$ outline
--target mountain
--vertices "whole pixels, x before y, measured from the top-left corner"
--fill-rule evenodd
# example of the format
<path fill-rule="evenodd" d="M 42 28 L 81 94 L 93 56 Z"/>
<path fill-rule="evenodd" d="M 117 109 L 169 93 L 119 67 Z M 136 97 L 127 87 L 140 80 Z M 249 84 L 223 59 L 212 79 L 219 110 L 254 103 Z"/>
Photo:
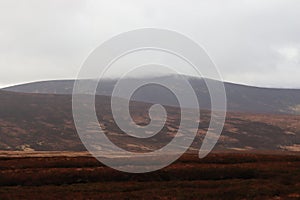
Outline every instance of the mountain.
<path fill-rule="evenodd" d="M 227 96 L 228 111 L 241 112 L 261 113 L 280 114 L 300 114 L 300 89 L 285 89 L 263 88 L 236 84 L 225 82 L 224 85 L 226 90 Z M 5 91 L 9 91 L 27 93 L 56 94 L 71 94 L 73 89 L 74 80 L 56 80 L 54 81 L 47 81 L 31 83 L 4 88 Z M 172 93 L 167 89 L 153 85 L 148 85 L 140 89 L 133 95 L 132 100 L 151 103 L 159 103 L 171 106 L 178 106 L 178 102 Z M 200 107 L 203 109 L 210 109 L 210 97 L 204 79 L 202 79 L 191 77 L 186 77 L 189 81 L 196 93 Z M 111 96 L 116 80 L 103 80 L 97 90 L 97 95 Z M 181 85 L 175 84 L 179 82 L 177 76 L 163 76 L 165 77 L 145 78 L 146 82 L 157 81 L 164 80 L 174 84 L 174 86 L 180 89 Z M 129 86 L 134 84 L 135 79 L 127 79 L 126 82 Z M 94 80 L 84 80 L 88 84 Z M 214 81 L 212 80 L 206 79 L 206 81 Z"/>
<path fill-rule="evenodd" d="M 81 151 L 85 150 L 76 132 L 72 116 L 72 100 L 70 94 L 41 94 L 19 93 L 0 90 L 0 150 L 22 150 L 51 151 Z M 300 116 L 296 115 L 276 114 L 263 114 L 232 112 L 228 112 L 223 132 L 215 149 L 220 150 L 277 150 L 300 151 Z M 168 117 L 167 121 L 163 129 L 154 137 L 147 139 L 136 139 L 129 136 L 119 129 L 113 119 L 110 108 L 110 96 L 97 95 L 96 100 L 96 107 L 97 115 L 102 127 L 110 139 L 120 147 L 133 151 L 149 151 L 159 148 L 163 146 L 172 139 L 177 130 L 180 117 L 178 108 L 174 107 L 166 106 Z M 130 106 L 133 118 L 139 124 L 144 124 L 150 121 L 147 112 L 151 104 L 135 101 L 131 101 Z M 201 119 L 197 136 L 192 146 L 192 149 L 198 149 L 208 128 L 210 116 L 208 111 L 203 110 L 201 113 Z M 227 84 L 232 87 L 237 87 L 237 92 L 245 86 L 231 85 Z M 255 91 L 255 88 L 244 87 L 250 90 Z M 188 131 L 188 126 L 182 129 Z M 268 89 L 262 89 L 264 92 Z"/>

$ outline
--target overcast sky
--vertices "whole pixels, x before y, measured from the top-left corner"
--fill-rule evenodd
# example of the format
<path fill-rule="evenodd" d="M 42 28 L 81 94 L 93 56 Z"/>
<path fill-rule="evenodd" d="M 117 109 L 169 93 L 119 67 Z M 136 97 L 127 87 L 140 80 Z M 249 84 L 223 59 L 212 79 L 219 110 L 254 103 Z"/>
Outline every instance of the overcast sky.
<path fill-rule="evenodd" d="M 204 1 L 194 0 L 94 0 L 87 1 L 83 0 L 26 0 L 22 1 L 8 0 L 0 0 L 0 87 L 39 80 L 60 79 L 68 79 L 75 78 L 83 62 L 94 48 L 112 36 L 122 32 L 145 27 L 151 27 L 171 29 L 189 36 L 204 47 L 221 71 L 224 80 L 244 84 L 268 87 L 285 87 L 300 88 L 300 0 L 208 0 Z"/>

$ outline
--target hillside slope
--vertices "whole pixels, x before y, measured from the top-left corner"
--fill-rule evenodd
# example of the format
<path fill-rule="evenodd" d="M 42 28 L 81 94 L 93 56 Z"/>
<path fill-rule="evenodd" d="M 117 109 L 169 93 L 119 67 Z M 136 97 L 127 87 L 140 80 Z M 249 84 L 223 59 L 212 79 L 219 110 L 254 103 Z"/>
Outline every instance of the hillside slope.
<path fill-rule="evenodd" d="M 0 91 L 0 150 L 31 150 L 80 151 L 85 150 L 77 134 L 72 117 L 71 100 L 71 95 L 37 94 L 13 93 L 15 92 Z M 246 113 L 228 112 L 226 122 L 222 135 L 216 148 L 220 150 L 225 149 L 248 150 L 246 149 L 277 150 L 299 150 L 300 138 L 300 116 L 296 115 L 254 114 Z M 178 109 L 174 107 L 166 107 L 168 112 L 168 119 L 166 125 L 157 136 L 146 140 L 136 140 L 128 136 L 119 129 L 112 117 L 110 107 L 110 98 L 106 96 L 97 96 L 96 101 L 97 114 L 102 127 L 113 142 L 124 148 L 133 151 L 150 151 L 161 147 L 171 140 L 177 130 L 180 117 Z M 147 114 L 150 104 L 138 102 L 131 102 L 130 106 L 133 117 L 137 123 L 144 124 L 148 122 L 149 118 Z M 193 148 L 199 148 L 208 126 L 209 118 L 209 112 L 202 111 L 198 134 L 194 142 Z"/>
<path fill-rule="evenodd" d="M 228 111 L 259 113 L 288 114 L 300 114 L 300 89 L 279 89 L 254 87 L 229 83 L 224 83 L 227 95 Z M 56 80 L 54 81 L 49 81 L 30 83 L 6 88 L 3 90 L 16 92 L 29 93 L 56 94 L 71 94 L 73 89 L 74 80 Z M 178 104 L 172 93 L 168 90 L 161 87 L 157 87 L 157 85 L 148 85 L 140 89 L 133 95 L 132 100 L 144 102 L 156 103 L 158 102 L 172 106 L 178 106 Z M 200 79 L 188 77 L 188 79 L 195 91 L 198 98 L 198 102 L 202 109 L 210 109 L 210 97 L 204 79 Z M 97 93 L 99 95 L 111 96 L 116 80 L 105 80 L 98 86 Z M 174 86 L 180 89 L 181 85 L 176 85 L 178 76 L 167 76 L 165 77 L 148 78 L 148 82 L 155 80 L 159 80 L 163 79 L 169 82 L 174 82 Z M 125 81 L 129 86 L 135 83 L 135 79 L 129 79 Z M 94 80 L 85 80 L 88 83 Z M 207 79 L 205 80 L 214 82 L 215 81 Z"/>

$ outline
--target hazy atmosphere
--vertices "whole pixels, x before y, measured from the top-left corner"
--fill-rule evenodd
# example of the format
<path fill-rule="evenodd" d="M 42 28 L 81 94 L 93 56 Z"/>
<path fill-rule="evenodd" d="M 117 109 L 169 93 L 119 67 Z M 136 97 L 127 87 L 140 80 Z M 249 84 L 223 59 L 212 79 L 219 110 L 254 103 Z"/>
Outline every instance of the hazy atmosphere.
<path fill-rule="evenodd" d="M 185 1 L 176 0 L 172 1 L 152 1 L 140 0 L 124 1 L 120 0 L 104 1 L 68 1 L 64 0 L 60 1 L 31 1 L 0 0 L 0 87 L 40 80 L 65 79 L 72 79 L 76 77 L 81 65 L 91 51 L 104 41 L 117 34 L 134 29 L 146 27 L 164 28 L 177 31 L 188 36 L 203 46 L 219 68 L 225 81 L 267 87 L 300 88 L 300 20 L 300 5 L 298 0 L 262 0 L 200 1 L 195 0 Z"/>
<path fill-rule="evenodd" d="M 90 200 L 105 199 L 114 200 L 143 199 L 147 200 L 182 199 L 205 200 L 300 199 L 300 0 L 97 0 L 0 0 L 0 200 L 36 199 L 51 200 Z"/>

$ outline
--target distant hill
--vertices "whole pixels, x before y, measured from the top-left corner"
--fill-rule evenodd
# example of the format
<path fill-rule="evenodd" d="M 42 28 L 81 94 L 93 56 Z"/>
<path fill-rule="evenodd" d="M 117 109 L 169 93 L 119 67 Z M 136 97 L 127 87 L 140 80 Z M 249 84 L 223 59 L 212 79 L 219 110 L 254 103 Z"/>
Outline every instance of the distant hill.
<path fill-rule="evenodd" d="M 225 82 L 224 84 L 226 89 L 228 104 L 228 111 L 249 112 L 255 113 L 292 114 L 300 114 L 300 89 L 279 89 L 254 87 L 230 83 Z M 10 91 L 26 93 L 57 94 L 71 94 L 73 89 L 74 80 L 55 80 L 53 81 L 45 81 L 25 84 L 4 88 L 5 91 Z M 133 95 L 132 100 L 144 102 L 157 103 L 161 103 L 165 105 L 178 106 L 177 101 L 172 93 L 160 87 L 153 85 L 149 85 L 139 90 Z M 191 77 L 187 77 L 198 97 L 199 105 L 204 109 L 210 109 L 210 99 L 207 87 L 206 87 L 204 79 L 200 79 Z M 97 93 L 98 95 L 111 96 L 112 91 L 117 80 L 104 80 L 98 88 Z M 171 82 L 174 82 L 174 87 L 178 87 L 180 90 L 180 85 L 176 85 L 177 81 L 177 76 L 166 76 L 162 77 L 148 78 L 149 83 L 152 80 L 167 79 Z M 128 79 L 127 81 L 128 85 L 132 85 L 135 79 Z M 94 80 L 84 80 L 90 82 Z"/>
<path fill-rule="evenodd" d="M 17 150 L 64 151 L 81 151 L 85 150 L 76 132 L 72 116 L 71 99 L 71 94 L 37 94 L 19 93 L 0 90 L 0 150 Z M 296 115 L 272 114 L 261 114 L 228 112 L 226 122 L 221 137 L 215 149 L 220 150 L 228 149 L 241 151 L 244 150 L 279 150 L 300 151 L 300 116 Z M 115 123 L 112 117 L 110 107 L 110 96 L 96 96 L 96 105 L 98 118 L 110 139 L 121 147 L 132 151 L 151 150 L 161 147 L 167 142 L 171 140 L 176 133 L 177 123 L 179 119 L 178 109 L 174 107 L 165 106 L 168 110 L 168 115 L 173 121 L 167 121 L 165 126 L 159 134 L 153 138 L 145 140 L 135 140 L 122 132 Z M 151 104 L 133 101 L 131 103 L 132 117 L 142 124 L 148 121 L 147 110 Z M 209 111 L 202 111 L 198 134 L 191 148 L 197 149 L 200 145 L 208 127 L 209 117 Z M 231 85 L 237 87 L 237 93 L 243 86 Z M 253 92 L 256 88 L 251 88 Z"/>

